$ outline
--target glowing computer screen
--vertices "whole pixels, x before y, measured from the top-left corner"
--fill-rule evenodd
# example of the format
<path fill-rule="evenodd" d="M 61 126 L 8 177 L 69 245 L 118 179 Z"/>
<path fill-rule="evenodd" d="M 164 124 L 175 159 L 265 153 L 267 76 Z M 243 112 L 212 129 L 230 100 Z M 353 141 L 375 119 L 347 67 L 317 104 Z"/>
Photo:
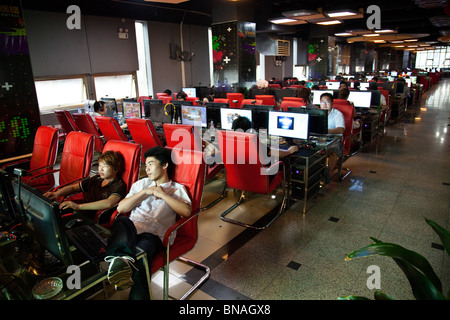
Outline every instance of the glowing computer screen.
<path fill-rule="evenodd" d="M 371 100 L 372 94 L 370 91 L 366 92 L 350 91 L 350 93 L 348 99 L 349 101 L 353 102 L 353 103 L 355 107 L 370 108 L 371 104 Z"/>
<path fill-rule="evenodd" d="M 390 74 L 392 77 L 397 77 L 398 76 L 398 72 L 396 71 L 391 71 Z"/>
<path fill-rule="evenodd" d="M 141 118 L 141 106 L 139 102 L 123 102 L 123 114 L 125 118 L 125 119 L 134 118 Z"/>
<path fill-rule="evenodd" d="M 327 89 L 336 90 L 338 90 L 340 87 L 340 82 L 338 81 L 327 81 L 326 83 Z"/>
<path fill-rule="evenodd" d="M 182 115 L 181 118 L 182 124 L 189 125 L 191 125 L 201 127 L 207 127 L 207 116 L 206 107 L 198 106 L 194 106 L 182 105 L 181 108 Z"/>
<path fill-rule="evenodd" d="M 220 110 L 221 122 L 221 128 L 225 130 L 231 130 L 233 121 L 240 116 L 245 117 L 247 117 L 250 121 L 251 123 L 252 119 L 252 112 L 251 110 L 241 109 L 225 108 L 221 108 Z"/>
<path fill-rule="evenodd" d="M 269 111 L 268 134 L 270 135 L 283 137 L 290 138 L 308 140 L 308 134 L 309 114 L 305 113 L 279 112 L 281 111 Z"/>
<path fill-rule="evenodd" d="M 335 93 L 331 90 L 311 90 L 311 92 L 313 95 L 313 104 L 316 105 L 320 105 L 320 96 L 324 93 L 330 93 L 332 95 Z"/>
<path fill-rule="evenodd" d="M 415 85 L 417 82 L 417 76 L 410 76 L 411 82 L 411 83 Z"/>
<path fill-rule="evenodd" d="M 360 85 L 360 90 L 368 90 L 369 84 L 369 82 L 361 82 Z"/>
<path fill-rule="evenodd" d="M 197 92 L 196 88 L 182 88 L 182 91 L 185 92 L 188 96 L 189 97 L 197 97 Z"/>

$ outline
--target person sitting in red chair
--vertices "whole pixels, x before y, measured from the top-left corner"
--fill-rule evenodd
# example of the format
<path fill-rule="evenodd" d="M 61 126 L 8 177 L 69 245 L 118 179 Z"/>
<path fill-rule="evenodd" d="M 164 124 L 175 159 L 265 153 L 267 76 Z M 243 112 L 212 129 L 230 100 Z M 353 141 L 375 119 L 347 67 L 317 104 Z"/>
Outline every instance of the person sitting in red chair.
<path fill-rule="evenodd" d="M 105 261 L 109 262 L 107 279 L 117 290 L 122 290 L 131 287 L 129 299 L 134 300 L 149 299 L 146 276 L 143 265 L 137 268 L 132 264 L 135 260 L 135 249 L 137 245 L 146 252 L 149 265 L 157 254 L 164 249 L 162 242 L 166 230 L 175 223 L 177 214 L 183 217 L 189 217 L 191 213 L 191 201 L 185 187 L 169 178 L 174 165 L 171 159 L 171 150 L 157 146 L 148 150 L 145 154 L 145 160 L 147 177 L 139 180 L 133 184 L 127 196 L 118 204 L 118 213 L 130 213 L 129 217 L 121 216 L 115 221 L 111 228 L 111 235 L 109 239 Z M 174 237 L 168 243 L 173 244 Z"/>
<path fill-rule="evenodd" d="M 84 193 L 84 198 L 82 203 L 75 201 L 63 201 L 58 208 L 65 211 L 72 209 L 93 218 L 98 210 L 105 210 L 113 208 L 126 194 L 126 185 L 119 177 L 123 167 L 123 159 L 121 155 L 114 151 L 106 151 L 98 158 L 98 175 L 87 178 L 81 181 L 61 188 L 56 191 L 44 192 L 44 196 L 52 200 L 56 200 L 59 198 L 82 192 Z"/>

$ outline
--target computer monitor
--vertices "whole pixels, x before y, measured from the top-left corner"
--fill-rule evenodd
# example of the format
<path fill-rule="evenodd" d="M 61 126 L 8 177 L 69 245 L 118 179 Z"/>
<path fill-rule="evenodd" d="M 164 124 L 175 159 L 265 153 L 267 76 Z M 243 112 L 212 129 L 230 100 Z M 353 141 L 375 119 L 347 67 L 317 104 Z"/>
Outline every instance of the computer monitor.
<path fill-rule="evenodd" d="M 63 227 L 59 203 L 51 200 L 43 196 L 41 192 L 26 184 L 21 183 L 19 188 L 18 181 L 12 181 L 12 183 L 15 195 L 22 200 L 24 212 L 26 216 L 22 224 L 25 230 L 41 247 L 46 249 L 65 265 L 68 266 L 73 264 L 73 259 L 69 248 L 69 244 Z"/>
<path fill-rule="evenodd" d="M 270 105 L 245 105 L 241 108 L 243 109 L 247 109 L 252 111 L 252 128 L 257 130 L 262 129 L 267 129 L 268 125 L 268 121 L 269 111 L 273 111 L 275 107 L 276 106 Z"/>
<path fill-rule="evenodd" d="M 410 76 L 411 82 L 413 85 L 417 84 L 417 76 Z"/>
<path fill-rule="evenodd" d="M 282 101 L 284 97 L 295 97 L 296 95 L 296 89 L 292 88 L 284 88 L 282 89 L 277 89 L 273 90 L 273 92 L 277 101 Z"/>
<path fill-rule="evenodd" d="M 162 104 L 155 104 L 153 103 L 149 105 L 150 109 L 150 118 L 152 122 L 163 123 L 171 123 L 172 121 L 172 117 L 174 113 L 172 105 L 168 104 L 160 103 Z"/>
<path fill-rule="evenodd" d="M 196 88 L 182 88 L 182 91 L 186 93 L 188 97 L 197 97 L 197 92 Z"/>
<path fill-rule="evenodd" d="M 240 116 L 245 117 L 247 117 L 252 123 L 252 111 L 247 109 L 222 108 L 220 110 L 221 122 L 220 120 L 222 130 L 231 130 L 233 121 Z"/>
<path fill-rule="evenodd" d="M 328 110 L 324 109 L 307 109 L 307 113 L 309 114 L 309 121 L 308 125 L 309 135 L 315 134 L 318 135 L 328 134 Z"/>
<path fill-rule="evenodd" d="M 326 83 L 327 89 L 336 90 L 338 90 L 340 87 L 340 82 L 338 81 L 327 81 Z"/>
<path fill-rule="evenodd" d="M 107 110 L 106 116 L 111 117 L 113 117 L 117 115 L 117 104 L 115 98 L 102 98 L 99 100 L 105 102 L 105 106 Z"/>
<path fill-rule="evenodd" d="M 228 108 L 229 105 L 226 103 L 216 103 L 210 102 L 212 103 L 206 103 L 205 105 L 207 109 L 207 123 L 211 123 L 211 121 L 212 121 L 214 125 L 220 124 L 221 120 L 221 117 L 220 112 L 221 108 Z"/>
<path fill-rule="evenodd" d="M 359 88 L 360 90 L 364 90 L 362 91 L 368 90 L 369 86 L 369 82 L 361 82 Z"/>
<path fill-rule="evenodd" d="M 308 140 L 309 134 L 309 113 L 294 113 L 290 112 L 270 111 L 269 113 L 268 132 L 269 135 L 282 137 L 289 138 Z"/>
<path fill-rule="evenodd" d="M 354 102 L 353 103 L 355 107 L 364 108 L 370 108 L 371 104 L 371 97 L 372 93 L 369 91 L 363 92 L 365 91 L 350 91 L 349 98 L 348 96 L 348 101 Z"/>
<path fill-rule="evenodd" d="M 141 118 L 141 106 L 139 102 L 122 102 L 123 108 L 123 114 L 125 119 L 134 118 Z"/>
<path fill-rule="evenodd" d="M 313 104 L 316 105 L 320 105 L 320 96 L 324 93 L 331 93 L 329 94 L 334 95 L 334 91 L 332 90 L 311 90 L 311 92 L 313 95 Z"/>
<path fill-rule="evenodd" d="M 143 116 L 146 118 L 150 118 L 150 112 L 151 104 L 163 104 L 163 101 L 159 99 L 144 99 L 143 102 Z"/>
<path fill-rule="evenodd" d="M 409 88 L 410 86 L 411 88 L 412 83 L 412 79 L 408 78 L 405 78 L 405 81 Z"/>
<path fill-rule="evenodd" d="M 377 107 L 381 105 L 381 91 L 377 90 L 371 90 L 370 92 L 372 93 L 371 102 L 371 106 L 377 106 Z"/>
<path fill-rule="evenodd" d="M 380 83 L 377 83 L 377 86 L 389 91 L 389 95 L 392 96 L 396 95 L 396 89 L 397 83 L 395 82 L 384 82 Z"/>
<path fill-rule="evenodd" d="M 181 108 L 181 114 L 182 114 L 181 118 L 182 124 L 187 125 L 191 125 L 201 127 L 207 127 L 207 112 L 206 107 L 202 106 L 192 106 L 182 105 Z"/>
<path fill-rule="evenodd" d="M 395 77 L 399 76 L 398 75 L 398 72 L 396 71 L 391 71 L 390 74 L 390 76 Z"/>
<path fill-rule="evenodd" d="M 309 81 L 305 83 L 305 86 L 310 89 L 314 86 L 317 85 L 319 85 L 319 82 L 317 81 Z"/>
<path fill-rule="evenodd" d="M 367 81 L 373 80 L 371 79 L 375 76 L 370 76 L 368 75 L 364 78 L 366 78 L 366 82 Z"/>

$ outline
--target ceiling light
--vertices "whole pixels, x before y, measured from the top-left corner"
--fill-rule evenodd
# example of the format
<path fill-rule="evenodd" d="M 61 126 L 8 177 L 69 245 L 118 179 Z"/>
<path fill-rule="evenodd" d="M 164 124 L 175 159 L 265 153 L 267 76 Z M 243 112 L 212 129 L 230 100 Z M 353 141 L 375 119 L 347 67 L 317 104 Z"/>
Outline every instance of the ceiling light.
<path fill-rule="evenodd" d="M 350 36 L 353 34 L 348 32 L 344 32 L 342 33 L 336 33 L 335 36 Z"/>
<path fill-rule="evenodd" d="M 330 20 L 328 21 L 321 21 L 315 22 L 316 24 L 323 25 L 330 25 L 341 24 L 341 21 L 337 20 Z"/>
<path fill-rule="evenodd" d="M 286 18 L 277 18 L 279 19 L 275 19 L 269 20 L 270 22 L 276 24 L 280 24 L 292 22 L 296 22 L 298 20 Z"/>
<path fill-rule="evenodd" d="M 401 45 L 397 45 L 399 46 L 393 46 L 399 48 L 403 48 L 405 46 Z"/>
<path fill-rule="evenodd" d="M 350 16 L 354 16 L 358 14 L 357 12 L 349 10 L 342 10 L 340 11 L 331 11 L 326 13 L 327 16 L 331 18 L 344 17 Z"/>
<path fill-rule="evenodd" d="M 294 19 L 307 19 L 305 18 L 312 19 L 322 18 L 326 17 L 320 12 L 315 10 L 310 10 L 302 9 L 304 10 L 299 10 L 284 12 L 282 12 L 282 15 L 289 18 Z"/>
<path fill-rule="evenodd" d="M 381 36 L 378 34 L 363 34 L 363 36 L 368 37 Z"/>
<path fill-rule="evenodd" d="M 431 45 L 429 44 L 421 44 L 418 46 L 422 47 L 426 47 Z"/>
<path fill-rule="evenodd" d="M 374 40 L 375 43 L 384 43 L 387 41 L 383 40 Z"/>
<path fill-rule="evenodd" d="M 375 33 L 395 33 L 396 31 L 389 29 L 385 29 L 381 30 L 374 30 Z"/>
<path fill-rule="evenodd" d="M 407 39 L 403 41 L 407 42 L 414 42 L 419 40 L 417 39 Z"/>
<path fill-rule="evenodd" d="M 391 43 L 404 43 L 404 41 L 402 40 L 399 40 L 395 41 L 391 41 Z"/>

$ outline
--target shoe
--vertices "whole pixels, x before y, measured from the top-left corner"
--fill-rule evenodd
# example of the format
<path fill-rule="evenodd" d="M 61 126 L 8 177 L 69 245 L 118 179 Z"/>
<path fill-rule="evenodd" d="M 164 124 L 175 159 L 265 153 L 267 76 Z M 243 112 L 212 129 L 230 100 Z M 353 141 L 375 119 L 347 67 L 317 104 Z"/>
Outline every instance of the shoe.
<path fill-rule="evenodd" d="M 132 277 L 133 272 L 131 267 L 137 270 L 137 268 L 133 265 L 134 259 L 128 256 L 121 256 L 123 257 L 115 256 L 107 256 L 104 260 L 109 263 L 107 278 L 110 284 L 114 285 L 116 290 L 123 290 L 131 287 L 134 283 Z"/>

